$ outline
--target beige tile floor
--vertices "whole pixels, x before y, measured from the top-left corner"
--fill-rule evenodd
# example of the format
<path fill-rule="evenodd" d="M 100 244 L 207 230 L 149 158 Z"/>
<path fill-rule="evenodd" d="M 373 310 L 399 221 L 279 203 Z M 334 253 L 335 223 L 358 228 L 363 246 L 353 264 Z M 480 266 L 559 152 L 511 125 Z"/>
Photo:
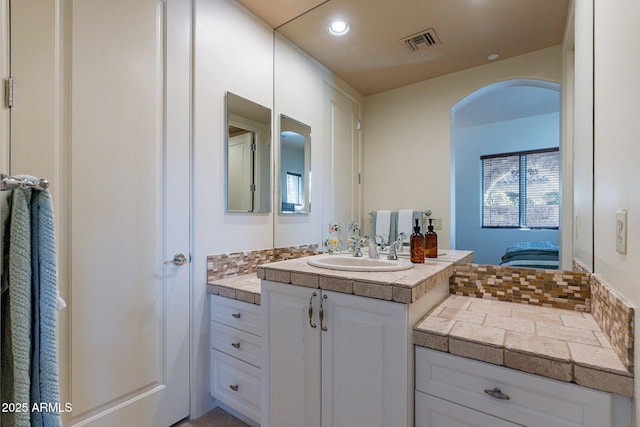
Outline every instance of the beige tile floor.
<path fill-rule="evenodd" d="M 188 420 L 182 421 L 172 426 L 173 427 L 249 427 L 249 425 L 240 420 L 218 407 L 217 407 L 195 420 Z"/>

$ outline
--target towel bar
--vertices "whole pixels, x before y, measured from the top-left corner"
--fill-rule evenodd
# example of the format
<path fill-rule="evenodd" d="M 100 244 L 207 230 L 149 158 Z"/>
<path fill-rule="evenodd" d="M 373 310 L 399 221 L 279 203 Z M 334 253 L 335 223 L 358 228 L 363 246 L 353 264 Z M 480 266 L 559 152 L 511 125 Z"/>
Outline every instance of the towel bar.
<path fill-rule="evenodd" d="M 0 191 L 13 190 L 13 189 L 22 188 L 22 189 L 31 188 L 37 190 L 46 190 L 49 186 L 48 180 L 36 178 L 23 176 L 24 177 L 19 177 L 9 176 L 5 174 L 0 174 Z"/>
<path fill-rule="evenodd" d="M 432 211 L 430 210 L 427 210 L 423 211 L 424 214 L 429 217 L 430 216 L 432 215 Z M 371 211 L 367 213 L 370 214 L 368 215 L 372 215 L 375 211 Z"/>

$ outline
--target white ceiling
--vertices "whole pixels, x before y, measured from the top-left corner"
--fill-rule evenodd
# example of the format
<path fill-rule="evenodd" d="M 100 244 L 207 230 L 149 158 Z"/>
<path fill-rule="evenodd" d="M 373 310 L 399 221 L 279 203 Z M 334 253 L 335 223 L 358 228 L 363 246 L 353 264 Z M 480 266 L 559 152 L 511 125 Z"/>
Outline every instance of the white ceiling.
<path fill-rule="evenodd" d="M 500 53 L 500 60 L 561 44 L 570 0 L 295 0 L 236 0 L 352 86 L 366 96 L 490 62 L 486 57 L 492 53 Z M 434 29 L 441 44 L 412 53 L 407 50 L 400 40 L 406 37 L 430 28 Z M 338 16 L 350 22 L 351 30 L 347 35 L 336 38 L 327 32 L 327 24 Z"/>

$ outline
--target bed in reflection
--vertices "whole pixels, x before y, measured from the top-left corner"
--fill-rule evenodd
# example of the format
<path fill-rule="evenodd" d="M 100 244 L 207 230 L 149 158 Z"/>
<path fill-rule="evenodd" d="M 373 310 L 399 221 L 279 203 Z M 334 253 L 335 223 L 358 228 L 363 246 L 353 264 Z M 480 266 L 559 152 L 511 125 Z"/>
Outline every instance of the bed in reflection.
<path fill-rule="evenodd" d="M 502 257 L 500 265 L 507 266 L 550 269 L 559 269 L 559 247 L 547 241 L 535 241 L 533 242 L 522 242 L 509 246 Z"/>

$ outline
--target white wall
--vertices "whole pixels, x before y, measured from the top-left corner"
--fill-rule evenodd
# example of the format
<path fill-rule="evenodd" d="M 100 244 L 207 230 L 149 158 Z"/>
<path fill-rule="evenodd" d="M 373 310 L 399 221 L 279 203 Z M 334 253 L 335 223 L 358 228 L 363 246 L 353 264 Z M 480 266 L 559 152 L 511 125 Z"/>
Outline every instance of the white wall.
<path fill-rule="evenodd" d="M 330 170 L 323 158 L 323 82 L 329 82 L 355 97 L 361 99 L 360 95 L 318 63 L 279 35 L 275 36 L 271 28 L 232 0 L 196 0 L 194 17 L 193 138 L 193 247 L 192 368 L 192 398 L 191 417 L 198 417 L 213 405 L 208 389 L 208 302 L 206 296 L 206 257 L 211 254 L 320 243 L 324 221 L 321 208 L 323 174 Z M 311 167 L 313 179 L 311 214 L 307 215 L 281 215 L 277 213 L 279 202 L 272 204 L 272 212 L 268 214 L 253 214 L 225 213 L 224 147 L 226 130 L 224 119 L 224 99 L 226 90 L 272 109 L 273 124 L 272 135 L 279 135 L 279 115 L 283 114 L 312 127 Z M 279 169 L 279 155 L 273 155 L 271 176 L 273 193 L 277 196 L 276 173 Z M 271 142 L 275 154 L 280 144 L 277 137 Z M 274 80 L 277 89 L 274 93 Z"/>
<path fill-rule="evenodd" d="M 364 179 L 363 196 L 364 212 L 385 208 L 396 209 L 406 208 L 431 209 L 433 218 L 442 218 L 443 230 L 438 231 L 440 248 L 450 247 L 451 189 L 450 145 L 451 137 L 451 107 L 461 99 L 472 92 L 491 83 L 514 78 L 532 78 L 560 83 L 562 78 L 562 49 L 558 46 L 462 71 L 371 96 L 366 98 L 364 127 L 366 137 L 364 147 Z M 370 231 L 370 220 L 365 225 L 365 232 Z"/>
<path fill-rule="evenodd" d="M 271 248 L 273 243 L 273 214 L 251 214 L 225 213 L 225 113 L 225 92 L 229 91 L 269 108 L 273 107 L 273 34 L 270 28 L 232 0 L 195 0 L 193 92 L 193 150 L 192 171 L 193 200 L 192 225 L 193 231 L 192 270 L 193 274 L 192 339 L 192 398 L 191 417 L 198 417 L 214 404 L 208 392 L 209 355 L 208 350 L 208 302 L 206 296 L 206 255 L 228 252 Z"/>
<path fill-rule="evenodd" d="M 310 57 L 278 33 L 275 38 L 275 92 L 274 109 L 276 117 L 283 114 L 311 126 L 311 169 L 312 173 L 311 212 L 307 215 L 275 214 L 274 219 L 274 247 L 283 247 L 321 242 L 323 229 L 327 227 L 330 219 L 324 217 L 322 203 L 325 194 L 321 184 L 326 181 L 325 177 L 332 169 L 326 157 L 325 147 L 329 142 L 324 134 L 323 109 L 326 102 L 323 82 L 327 82 L 362 103 L 364 98 L 341 80 L 329 72 L 326 68 Z M 274 134 L 279 135 L 279 118 L 274 127 Z M 279 159 L 276 155 L 274 170 L 279 171 Z M 273 141 L 277 153 L 279 141 Z"/>
<path fill-rule="evenodd" d="M 311 171 L 312 175 L 311 210 L 309 214 L 302 215 L 278 214 L 274 215 L 274 247 L 283 247 L 314 243 L 320 244 L 322 236 L 322 210 L 320 204 L 323 192 L 320 184 L 326 169 L 322 157 L 322 81 L 327 72 L 319 63 L 309 57 L 281 36 L 276 34 L 275 41 L 275 114 L 278 118 L 275 123 L 274 134 L 279 136 L 279 115 L 283 114 L 311 126 Z M 276 155 L 274 170 L 280 171 L 280 159 Z M 279 141 L 274 141 L 274 147 L 279 147 Z"/>
<path fill-rule="evenodd" d="M 558 230 L 528 229 L 506 229 L 482 228 L 481 195 L 481 167 L 480 156 L 538 149 L 557 147 L 559 140 L 559 113 L 553 113 L 457 129 L 455 131 L 455 249 L 474 250 L 474 262 L 486 264 L 498 264 L 507 247 L 512 244 L 524 241 L 546 240 L 558 245 Z"/>
<path fill-rule="evenodd" d="M 638 122 L 640 113 L 640 58 L 636 42 L 640 37 L 640 3 L 636 1 L 618 0 L 595 0 L 595 68 L 594 73 L 595 113 L 595 159 L 594 220 L 595 272 L 611 285 L 635 307 L 640 307 L 640 287 L 638 283 L 640 260 L 640 169 L 637 164 L 640 158 L 640 143 L 638 139 Z M 615 215 L 617 210 L 628 210 L 627 255 L 616 253 L 615 226 Z M 635 376 L 635 396 L 640 395 L 640 376 Z M 637 426 L 640 407 L 637 397 L 634 402 Z M 635 367 L 639 366 L 640 352 L 635 348 Z M 639 328 L 635 328 L 635 343 L 640 342 Z"/>

